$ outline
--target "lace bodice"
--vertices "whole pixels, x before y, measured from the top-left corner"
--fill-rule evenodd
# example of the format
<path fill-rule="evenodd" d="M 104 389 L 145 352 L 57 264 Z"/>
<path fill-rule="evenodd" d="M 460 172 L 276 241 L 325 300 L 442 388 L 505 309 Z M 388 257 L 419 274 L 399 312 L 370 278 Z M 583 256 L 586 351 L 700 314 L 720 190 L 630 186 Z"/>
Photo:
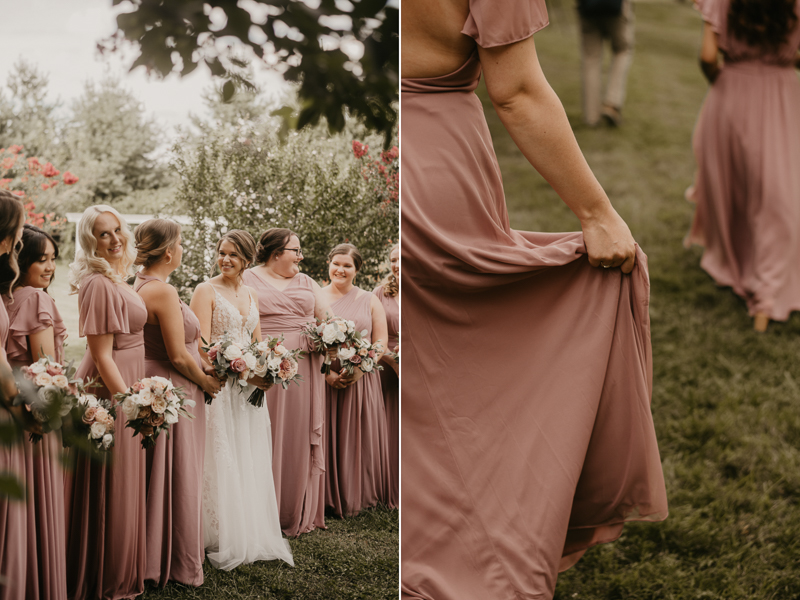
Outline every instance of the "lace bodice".
<path fill-rule="evenodd" d="M 245 319 L 233 304 L 225 298 L 214 287 L 215 295 L 215 304 L 211 321 L 211 344 L 215 343 L 227 334 L 231 341 L 242 344 L 250 344 L 252 337 L 252 333 L 259 324 L 259 315 L 256 302 L 250 293 L 250 307 L 248 315 Z"/>

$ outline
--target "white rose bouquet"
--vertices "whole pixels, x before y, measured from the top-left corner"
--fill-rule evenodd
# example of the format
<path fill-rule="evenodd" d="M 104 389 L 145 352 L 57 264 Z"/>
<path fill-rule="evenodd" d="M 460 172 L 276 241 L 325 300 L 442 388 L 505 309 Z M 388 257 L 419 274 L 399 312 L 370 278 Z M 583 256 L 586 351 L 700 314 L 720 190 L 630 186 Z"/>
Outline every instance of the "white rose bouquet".
<path fill-rule="evenodd" d="M 222 381 L 231 376 L 243 389 L 248 385 L 247 381 L 257 365 L 258 353 L 254 348 L 255 344 L 243 346 L 223 337 L 223 339 L 214 344 L 209 344 L 203 340 L 204 344 L 203 348 L 215 370 L 217 378 Z M 212 398 L 206 393 L 205 402 L 210 405 Z"/>
<path fill-rule="evenodd" d="M 31 365 L 22 367 L 14 374 L 20 392 L 14 404 L 23 404 L 41 426 L 44 433 L 61 429 L 65 418 L 69 415 L 80 397 L 91 382 L 86 387 L 81 379 L 75 377 L 76 369 L 71 362 L 66 366 L 54 361 L 49 357 L 43 357 Z M 30 440 L 35 444 L 43 438 L 41 434 L 30 433 Z"/>
<path fill-rule="evenodd" d="M 380 341 L 372 345 L 367 337 L 367 330 L 360 332 L 354 332 L 350 340 L 338 348 L 337 357 L 340 361 L 341 369 L 352 375 L 356 367 L 360 367 L 364 374 L 383 369 L 377 362 L 377 357 L 381 352 L 383 347 Z"/>
<path fill-rule="evenodd" d="M 99 398 L 91 394 L 84 393 L 79 395 L 72 411 L 72 429 L 77 435 L 87 439 L 92 448 L 101 451 L 109 451 L 115 444 L 115 429 L 116 407 L 112 405 L 110 400 Z"/>
<path fill-rule="evenodd" d="M 166 431 L 169 438 L 169 427 L 178 422 L 179 416 L 194 418 L 185 406 L 195 407 L 195 401 L 186 398 L 182 388 L 175 388 L 171 380 L 163 377 L 155 376 L 139 380 L 132 385 L 127 392 L 114 395 L 127 419 L 126 427 L 134 429 L 134 435 L 142 435 L 142 448 L 155 447 L 157 437 L 162 431 Z"/>
<path fill-rule="evenodd" d="M 269 383 L 281 385 L 285 390 L 292 381 L 299 385 L 303 378 L 298 373 L 298 361 L 304 357 L 305 353 L 299 349 L 289 350 L 283 345 L 284 335 L 278 337 L 266 339 L 251 346 L 250 351 L 256 354 L 257 358 L 253 372 Z M 247 399 L 249 403 L 257 407 L 263 406 L 264 394 L 262 390 L 258 389 Z"/>
<path fill-rule="evenodd" d="M 316 324 L 307 323 L 303 329 L 304 334 L 309 338 L 314 349 L 319 352 L 323 353 L 332 348 L 337 348 L 349 341 L 351 341 L 356 333 L 353 321 L 348 320 L 338 317 L 332 317 L 328 316 L 325 320 L 316 319 Z M 326 375 L 330 373 L 331 357 L 326 354 L 321 372 Z"/>

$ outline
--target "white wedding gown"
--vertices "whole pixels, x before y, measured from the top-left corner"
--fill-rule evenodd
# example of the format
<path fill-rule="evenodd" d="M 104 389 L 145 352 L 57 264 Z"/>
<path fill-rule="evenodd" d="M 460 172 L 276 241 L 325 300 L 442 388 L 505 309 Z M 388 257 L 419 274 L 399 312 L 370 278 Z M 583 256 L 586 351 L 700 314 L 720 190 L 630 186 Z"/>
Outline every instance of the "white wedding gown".
<path fill-rule="evenodd" d="M 262 560 L 280 559 L 294 565 L 290 545 L 282 536 L 273 477 L 271 427 L 267 405 L 257 409 L 246 401 L 254 387 L 243 387 L 229 378 L 225 385 L 206 409 L 206 437 L 203 488 L 203 521 L 204 543 L 209 561 L 216 568 L 230 570 L 241 564 Z M 212 315 L 211 342 L 217 342 L 226 332 L 232 341 L 250 344 L 251 332 L 260 324 L 256 302 L 251 298 L 249 313 L 246 320 L 231 303 L 215 291 L 215 308 Z"/>

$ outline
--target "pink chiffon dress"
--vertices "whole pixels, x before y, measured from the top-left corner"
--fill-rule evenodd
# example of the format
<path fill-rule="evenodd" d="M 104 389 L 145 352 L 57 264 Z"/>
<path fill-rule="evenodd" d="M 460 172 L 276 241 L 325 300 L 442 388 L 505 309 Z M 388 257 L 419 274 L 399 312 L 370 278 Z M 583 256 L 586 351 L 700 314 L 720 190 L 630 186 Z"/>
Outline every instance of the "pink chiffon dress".
<path fill-rule="evenodd" d="M 729 286 L 746 301 L 750 315 L 765 313 L 773 320 L 785 321 L 792 311 L 800 309 L 800 217 L 800 152 L 800 86 L 794 66 L 800 44 L 800 21 L 794 26 L 787 41 L 774 51 L 751 46 L 735 37 L 727 28 L 729 0 L 698 0 L 704 19 L 718 35 L 718 44 L 725 57 L 724 66 L 707 94 L 695 128 L 693 146 L 697 167 L 694 186 L 687 191 L 687 198 L 696 203 L 696 213 L 685 245 L 695 243 L 705 247 L 700 266 L 721 286 Z M 800 14 L 800 1 L 794 12 Z"/>
<path fill-rule="evenodd" d="M 123 410 L 117 410 L 115 444 L 103 461 L 92 461 L 88 458 L 70 453 L 71 468 L 65 478 L 65 489 L 67 524 L 67 581 L 69 598 L 112 600 L 135 597 L 143 592 L 146 561 L 146 509 L 145 484 L 146 458 L 139 437 L 132 437 L 132 430 L 126 428 Z M 147 310 L 141 298 L 131 289 L 123 289 L 102 274 L 92 273 L 82 279 L 79 291 L 79 331 L 81 336 L 114 334 L 112 357 L 127 387 L 145 376 L 143 328 L 147 318 Z M 88 348 L 77 370 L 77 376 L 86 380 L 100 376 Z M 109 398 L 110 394 L 101 382 L 93 391 L 98 397 Z"/>
<path fill-rule="evenodd" d="M 389 455 L 389 471 L 387 477 L 388 489 L 386 493 L 387 504 L 392 507 L 398 507 L 399 501 L 399 379 L 394 370 L 384 364 L 384 369 L 379 372 L 384 402 L 387 426 L 387 438 Z M 384 293 L 384 286 L 379 286 L 373 292 L 380 299 L 386 314 L 388 330 L 388 341 L 387 350 L 392 351 L 399 342 L 399 330 L 400 308 L 397 296 L 389 296 Z"/>
<path fill-rule="evenodd" d="M 387 504 L 388 446 L 386 419 L 379 376 L 374 370 L 344 389 L 335 389 L 326 385 L 326 427 L 327 447 L 326 504 L 331 507 L 337 516 L 344 517 L 355 515 L 364 508 L 373 507 L 380 503 Z M 348 293 L 332 304 L 331 308 L 335 315 L 353 321 L 357 331 L 367 330 L 370 340 L 372 333 L 371 294 L 354 286 Z M 332 369 L 337 366 L 335 360 Z"/>
<path fill-rule="evenodd" d="M 259 302 L 260 327 L 263 338 L 284 335 L 284 345 L 289 349 L 301 348 L 309 353 L 299 362 L 298 371 L 303 380 L 299 385 L 292 384 L 285 390 L 275 385 L 265 394 L 271 421 L 273 448 L 273 473 L 282 530 L 287 536 L 293 537 L 324 527 L 324 477 L 325 463 L 324 448 L 322 444 L 325 395 L 324 377 L 321 373 L 322 355 L 312 351 L 307 338 L 302 332 L 303 325 L 315 322 L 314 312 L 316 301 L 311 278 L 304 274 L 296 274 L 284 290 L 279 290 L 256 273 L 248 270 L 243 275 L 243 282 L 257 291 Z"/>
<path fill-rule="evenodd" d="M 27 508 L 27 548 L 25 564 L 27 573 L 25 591 L 26 597 L 46 600 L 65 599 L 67 594 L 66 575 L 66 555 L 63 471 L 61 464 L 62 447 L 60 432 L 50 432 L 37 444 L 31 443 L 27 435 L 23 435 L 22 450 L 25 456 L 25 481 L 28 493 Z M 29 365 L 33 362 L 28 336 L 51 327 L 54 334 L 55 354 L 52 358 L 60 363 L 63 359 L 63 347 L 66 336 L 66 329 L 54 301 L 44 290 L 24 285 L 13 292 L 13 299 L 4 294 L 3 302 L 8 312 L 9 324 L 8 338 L 5 346 L 8 361 L 12 368 Z"/>
<path fill-rule="evenodd" d="M 25 600 L 27 588 L 36 590 L 37 581 L 28 581 L 27 563 L 29 559 L 28 550 L 28 535 L 29 523 L 26 502 L 11 500 L 6 497 L 0 497 L 0 575 L 4 578 L 0 583 L 0 600 Z M 26 457 L 21 445 L 8 446 L 0 444 L 0 470 L 13 474 L 17 479 L 26 482 Z M 9 331 L 9 318 L 4 303 L 0 303 L 0 355 L 5 360 L 7 356 L 5 348 L 7 343 Z M 11 420 L 11 414 L 4 408 L 0 407 L 0 420 L 5 423 Z"/>
<path fill-rule="evenodd" d="M 458 70 L 443 77 L 401 80 L 402 137 L 404 148 L 402 178 L 403 346 L 401 528 L 403 597 L 442 600 L 552 598 L 558 572 L 574 564 L 590 545 L 616 540 L 627 520 L 661 520 L 667 516 L 666 493 L 651 411 L 652 371 L 649 319 L 649 286 L 646 257 L 639 249 L 633 273 L 590 267 L 582 233 L 538 233 L 511 229 L 499 169 L 481 102 L 475 94 L 482 68 L 476 50 Z M 544 0 L 471 0 L 463 32 L 483 47 L 501 46 L 525 39 L 548 23 Z"/>
<path fill-rule="evenodd" d="M 177 388 L 182 388 L 187 399 L 194 400 L 196 406 L 186 408 L 195 418 L 191 420 L 183 417 L 171 427 L 169 437 L 163 434 L 158 437 L 155 448 L 146 450 L 147 556 L 145 579 L 154 581 L 163 587 L 170 580 L 199 587 L 204 581 L 202 565 L 205 558 L 203 539 L 201 506 L 205 444 L 205 407 L 203 390 L 174 368 L 168 356 L 159 325 L 144 324 L 145 372 L 147 376 L 160 376 L 170 379 Z M 183 318 L 185 348 L 200 367 L 202 365 L 198 345 L 201 335 L 199 319 L 182 300 L 180 306 Z M 138 274 L 135 286 L 136 291 L 157 278 Z"/>

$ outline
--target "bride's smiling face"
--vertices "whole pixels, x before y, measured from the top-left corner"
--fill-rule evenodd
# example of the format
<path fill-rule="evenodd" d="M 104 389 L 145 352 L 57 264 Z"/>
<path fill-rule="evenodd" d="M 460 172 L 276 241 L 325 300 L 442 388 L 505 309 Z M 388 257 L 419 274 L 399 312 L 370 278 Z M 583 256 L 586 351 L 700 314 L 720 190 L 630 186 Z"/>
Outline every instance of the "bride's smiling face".
<path fill-rule="evenodd" d="M 246 266 L 245 260 L 240 254 L 234 244 L 228 240 L 223 240 L 219 247 L 217 260 L 217 264 L 223 276 L 235 279 L 243 271 Z"/>

